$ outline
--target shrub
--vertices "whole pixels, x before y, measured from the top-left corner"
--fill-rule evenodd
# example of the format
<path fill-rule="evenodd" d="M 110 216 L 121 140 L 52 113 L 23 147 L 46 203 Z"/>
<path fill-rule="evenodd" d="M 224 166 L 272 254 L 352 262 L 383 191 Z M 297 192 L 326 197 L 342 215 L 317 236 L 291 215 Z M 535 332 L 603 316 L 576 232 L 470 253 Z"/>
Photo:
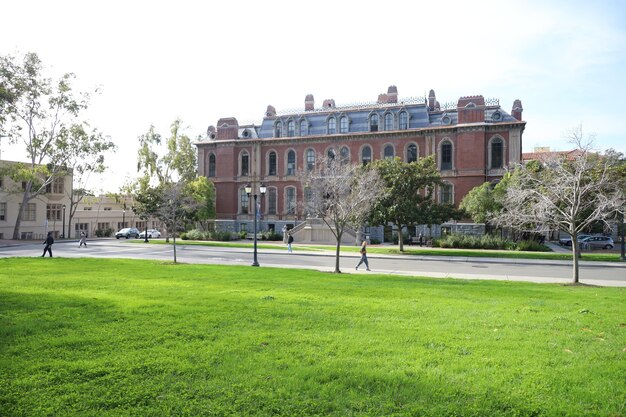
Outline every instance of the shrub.
<path fill-rule="evenodd" d="M 516 245 L 516 250 L 521 251 L 529 251 L 546 252 L 551 251 L 548 247 L 535 241 L 524 240 L 519 242 Z"/>
<path fill-rule="evenodd" d="M 187 239 L 194 240 L 207 240 L 207 232 L 201 230 L 195 229 L 186 232 Z"/>
<path fill-rule="evenodd" d="M 187 233 L 182 233 L 180 236 L 181 240 L 188 240 L 189 238 Z"/>
<path fill-rule="evenodd" d="M 268 230 L 270 231 L 265 232 L 262 234 L 262 238 L 269 241 L 278 241 L 282 240 L 282 235 L 277 233 L 273 230 Z"/>
<path fill-rule="evenodd" d="M 239 239 L 246 239 L 247 235 L 247 232 L 245 231 L 240 231 L 238 235 L 239 237 Z"/>
<path fill-rule="evenodd" d="M 536 242 L 526 240 L 516 243 L 495 235 L 488 235 L 476 236 L 452 234 L 437 239 L 433 242 L 433 246 L 444 248 L 477 249 L 507 250 L 530 251 L 550 251 L 547 247 Z"/>
<path fill-rule="evenodd" d="M 96 229 L 95 232 L 96 237 L 108 237 L 112 236 L 113 232 L 113 229 L 109 228 L 104 228 L 106 229 Z"/>
<path fill-rule="evenodd" d="M 212 240 L 219 241 L 230 241 L 231 239 L 231 233 L 226 231 L 215 231 L 211 233 L 212 237 L 211 235 Z"/>

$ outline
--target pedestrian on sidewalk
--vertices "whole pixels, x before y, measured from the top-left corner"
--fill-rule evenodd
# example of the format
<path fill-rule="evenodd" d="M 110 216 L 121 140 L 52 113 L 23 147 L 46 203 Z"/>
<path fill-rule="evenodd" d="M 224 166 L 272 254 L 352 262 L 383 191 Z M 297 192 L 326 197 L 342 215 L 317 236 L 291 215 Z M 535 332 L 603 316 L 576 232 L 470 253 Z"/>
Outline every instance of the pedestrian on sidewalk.
<path fill-rule="evenodd" d="M 289 232 L 288 231 L 287 245 L 287 249 L 288 253 L 292 253 L 292 244 L 294 240 L 294 239 L 291 233 Z"/>
<path fill-rule="evenodd" d="M 355 269 L 358 271 L 359 266 L 363 263 L 365 263 L 366 269 L 368 271 L 370 271 L 369 265 L 367 257 L 367 248 L 366 250 L 367 244 L 367 240 L 363 240 L 361 244 L 360 252 L 361 254 L 361 258 L 359 262 L 356 266 Z"/>
<path fill-rule="evenodd" d="M 52 244 L 54 244 L 54 240 L 52 236 L 52 232 L 48 232 L 47 237 L 43 243 L 45 245 L 43 253 L 40 257 L 44 257 L 47 251 L 49 253 L 49 257 L 53 257 L 51 249 Z"/>
<path fill-rule="evenodd" d="M 86 240 L 86 235 L 84 231 L 81 231 L 80 235 L 79 248 L 83 245 L 86 247 L 87 247 Z"/>

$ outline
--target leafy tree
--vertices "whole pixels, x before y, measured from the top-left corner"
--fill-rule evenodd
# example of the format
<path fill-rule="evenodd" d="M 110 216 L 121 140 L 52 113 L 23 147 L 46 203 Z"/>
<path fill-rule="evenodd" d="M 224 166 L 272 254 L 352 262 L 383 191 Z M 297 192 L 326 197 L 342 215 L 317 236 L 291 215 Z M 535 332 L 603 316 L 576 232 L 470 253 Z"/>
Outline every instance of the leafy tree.
<path fill-rule="evenodd" d="M 15 167 L 8 174 L 15 182 L 24 183 L 22 202 L 20 206 L 13 234 L 13 239 L 18 239 L 23 212 L 29 202 L 46 191 L 46 187 L 56 179 L 71 173 L 71 156 L 82 152 L 91 155 L 92 149 L 78 150 L 75 142 L 69 140 L 77 130 L 84 129 L 85 125 L 78 120 L 80 113 L 88 107 L 89 94 L 74 91 L 72 85 L 74 74 L 68 73 L 55 80 L 45 77 L 43 65 L 36 53 L 26 53 L 20 63 L 17 58 L 9 55 L 0 57 L 0 135 L 7 136 L 12 143 L 23 142 L 29 162 Z M 91 134 L 98 136 L 97 131 Z"/>
<path fill-rule="evenodd" d="M 383 179 L 386 192 L 383 197 L 377 201 L 372 210 L 369 220 L 371 224 L 384 224 L 391 223 L 395 225 L 400 234 L 404 227 L 415 224 L 428 224 L 423 220 L 434 213 L 432 208 L 433 204 L 432 198 L 435 187 L 441 183 L 441 178 L 436 166 L 435 159 L 431 156 L 415 162 L 405 163 L 398 158 L 378 160 L 368 165 L 368 169 L 377 170 Z M 403 239 L 399 238 L 399 250 L 403 252 Z"/>
<path fill-rule="evenodd" d="M 432 200 L 423 203 L 420 208 L 419 217 L 417 217 L 416 224 L 428 224 L 432 234 L 432 225 L 439 225 L 450 220 L 459 220 L 463 217 L 463 213 L 460 209 L 455 208 L 453 204 L 441 204 Z"/>
<path fill-rule="evenodd" d="M 609 220 L 614 220 L 619 212 L 623 215 L 624 198 L 623 184 L 616 180 L 615 174 L 618 163 L 613 153 L 600 154 L 592 152 L 593 137 L 584 139 L 581 125 L 571 131 L 570 138 L 576 147 L 575 151 L 567 155 L 547 154 L 545 158 L 535 163 L 517 168 L 506 190 L 506 194 L 502 202 L 503 211 L 494 218 L 498 224 L 510 226 L 522 231 L 530 231 L 558 229 L 568 234 L 572 240 L 573 270 L 573 283 L 579 283 L 579 271 L 578 260 L 579 248 L 577 235 L 598 222 L 608 225 Z"/>
<path fill-rule="evenodd" d="M 305 194 L 304 203 L 304 209 L 309 217 L 322 219 L 332 232 L 336 240 L 335 273 L 340 273 L 340 250 L 342 237 L 346 229 L 350 227 L 357 229 L 363 224 L 369 214 L 371 209 L 383 193 L 383 182 L 376 170 L 365 170 L 357 164 L 345 163 L 337 158 L 320 158 L 311 171 L 307 170 L 301 173 L 301 183 Z"/>
<path fill-rule="evenodd" d="M 200 176 L 187 184 L 186 189 L 186 193 L 196 202 L 197 209 L 192 215 L 191 220 L 198 222 L 202 225 L 205 230 L 207 229 L 206 224 L 206 220 L 215 218 L 216 214 L 215 207 L 215 188 L 213 183 L 203 176 Z"/>

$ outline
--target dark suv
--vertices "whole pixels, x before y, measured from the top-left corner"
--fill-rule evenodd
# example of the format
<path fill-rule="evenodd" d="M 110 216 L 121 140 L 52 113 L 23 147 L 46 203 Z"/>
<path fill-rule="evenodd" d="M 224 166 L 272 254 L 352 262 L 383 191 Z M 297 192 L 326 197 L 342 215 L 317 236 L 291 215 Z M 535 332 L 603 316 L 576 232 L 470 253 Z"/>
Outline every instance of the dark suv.
<path fill-rule="evenodd" d="M 115 234 L 115 236 L 118 240 L 122 237 L 129 239 L 130 237 L 137 238 L 138 238 L 140 233 L 138 229 L 134 228 L 124 228 L 120 230 Z"/>

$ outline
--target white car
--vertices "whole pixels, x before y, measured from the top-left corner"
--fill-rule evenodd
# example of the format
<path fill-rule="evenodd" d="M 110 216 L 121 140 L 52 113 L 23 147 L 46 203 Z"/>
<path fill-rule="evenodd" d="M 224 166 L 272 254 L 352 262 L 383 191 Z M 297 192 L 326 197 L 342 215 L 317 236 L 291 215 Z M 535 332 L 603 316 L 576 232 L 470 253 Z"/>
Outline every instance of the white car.
<path fill-rule="evenodd" d="M 159 238 L 161 237 L 161 233 L 158 230 L 154 229 L 148 229 L 147 234 L 148 232 L 148 238 Z M 139 238 L 145 238 L 146 231 L 144 230 L 139 234 Z"/>

